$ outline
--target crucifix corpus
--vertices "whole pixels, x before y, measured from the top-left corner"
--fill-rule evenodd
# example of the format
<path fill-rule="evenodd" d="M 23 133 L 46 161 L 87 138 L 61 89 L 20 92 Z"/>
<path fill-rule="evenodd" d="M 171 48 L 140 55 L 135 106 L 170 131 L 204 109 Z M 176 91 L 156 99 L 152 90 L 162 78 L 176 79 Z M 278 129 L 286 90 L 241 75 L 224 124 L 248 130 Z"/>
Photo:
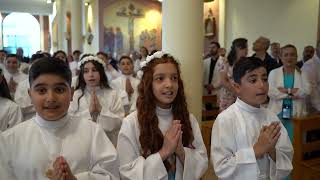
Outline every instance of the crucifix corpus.
<path fill-rule="evenodd" d="M 116 14 L 121 17 L 125 17 L 128 18 L 128 29 L 129 39 L 130 51 L 133 51 L 134 49 L 134 21 L 136 18 L 140 18 L 144 17 L 144 14 L 142 10 L 140 9 L 136 9 L 136 8 L 131 2 L 126 9 L 126 7 L 122 7 Z"/>

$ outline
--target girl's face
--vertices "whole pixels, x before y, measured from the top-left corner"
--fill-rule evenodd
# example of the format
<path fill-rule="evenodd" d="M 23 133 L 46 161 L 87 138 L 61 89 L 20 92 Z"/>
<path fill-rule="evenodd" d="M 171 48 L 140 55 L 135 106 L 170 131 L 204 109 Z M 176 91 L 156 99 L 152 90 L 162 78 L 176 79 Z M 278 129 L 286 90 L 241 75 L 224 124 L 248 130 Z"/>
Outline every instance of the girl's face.
<path fill-rule="evenodd" d="M 100 83 L 100 76 L 99 72 L 96 68 L 92 62 L 87 62 L 84 66 L 83 74 L 86 85 L 91 86 L 89 87 L 94 87 L 99 85 Z"/>
<path fill-rule="evenodd" d="M 153 79 L 152 86 L 153 93 L 156 99 L 156 103 L 158 107 L 164 108 L 166 109 L 171 107 L 171 103 L 173 102 L 176 97 L 178 90 L 178 73 L 175 65 L 171 63 L 162 63 L 164 64 L 159 64 L 154 67 Z"/>
<path fill-rule="evenodd" d="M 133 74 L 133 70 L 134 68 L 132 62 L 131 63 L 130 59 L 124 58 L 126 59 L 122 59 L 119 66 L 121 70 L 122 74 L 126 75 L 130 75 Z"/>

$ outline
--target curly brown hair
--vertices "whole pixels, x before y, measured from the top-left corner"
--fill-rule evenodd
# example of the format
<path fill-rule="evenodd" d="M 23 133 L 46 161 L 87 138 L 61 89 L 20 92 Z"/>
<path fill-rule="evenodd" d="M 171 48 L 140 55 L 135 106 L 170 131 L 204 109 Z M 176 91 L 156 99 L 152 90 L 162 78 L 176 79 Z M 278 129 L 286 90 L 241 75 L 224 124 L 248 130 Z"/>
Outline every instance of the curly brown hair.
<path fill-rule="evenodd" d="M 178 90 L 177 95 L 172 103 L 172 111 L 174 119 L 180 120 L 182 127 L 183 134 L 182 139 L 183 146 L 186 147 L 195 148 L 192 144 L 194 138 L 191 125 L 190 118 L 185 95 L 183 83 L 180 74 L 180 68 L 178 63 L 171 55 L 165 54 L 161 58 L 157 58 L 148 63 L 145 67 L 142 68 L 143 74 L 141 81 L 138 87 L 138 91 L 139 95 L 137 101 L 137 107 L 138 119 L 140 131 L 140 135 L 139 140 L 141 145 L 143 158 L 146 158 L 150 155 L 158 152 L 162 148 L 164 137 L 161 131 L 158 126 L 158 118 L 156 114 L 156 98 L 153 93 L 152 88 L 154 68 L 159 64 L 167 63 L 171 63 L 175 65 L 177 70 L 178 76 Z M 164 165 L 168 171 L 173 165 L 170 164 L 168 160 L 164 160 Z"/>

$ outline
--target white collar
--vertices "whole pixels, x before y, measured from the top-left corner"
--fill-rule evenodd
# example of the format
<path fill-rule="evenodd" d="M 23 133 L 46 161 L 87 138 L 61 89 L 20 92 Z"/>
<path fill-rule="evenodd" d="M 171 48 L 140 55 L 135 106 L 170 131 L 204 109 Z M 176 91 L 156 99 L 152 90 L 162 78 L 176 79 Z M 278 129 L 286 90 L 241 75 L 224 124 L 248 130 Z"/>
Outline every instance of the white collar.
<path fill-rule="evenodd" d="M 158 106 L 156 106 L 156 114 L 160 116 L 167 116 L 172 115 L 172 107 L 168 108 L 169 109 L 164 109 Z"/>
<path fill-rule="evenodd" d="M 93 87 L 86 85 L 85 90 L 86 91 L 90 93 L 92 92 L 93 88 Z M 99 86 L 95 86 L 96 93 L 100 91 L 102 88 L 98 85 Z"/>
<path fill-rule="evenodd" d="M 60 128 L 66 125 L 68 121 L 69 117 L 69 116 L 67 113 L 65 116 L 58 120 L 52 121 L 46 120 L 42 118 L 42 117 L 37 114 L 39 113 L 37 113 L 35 118 L 34 119 L 34 120 L 39 126 L 43 128 L 56 129 Z"/>
<path fill-rule="evenodd" d="M 256 113 L 261 112 L 261 108 L 258 108 L 250 105 L 243 101 L 239 98 L 237 98 L 236 102 L 235 102 L 237 106 L 238 106 L 243 110 L 249 112 Z"/>

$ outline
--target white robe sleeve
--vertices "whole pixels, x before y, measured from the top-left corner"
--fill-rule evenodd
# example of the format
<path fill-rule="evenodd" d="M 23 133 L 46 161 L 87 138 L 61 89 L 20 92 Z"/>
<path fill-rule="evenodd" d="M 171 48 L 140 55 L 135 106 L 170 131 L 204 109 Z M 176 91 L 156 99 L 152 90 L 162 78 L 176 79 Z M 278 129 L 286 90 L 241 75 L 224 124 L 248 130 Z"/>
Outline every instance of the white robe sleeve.
<path fill-rule="evenodd" d="M 10 128 L 22 122 L 23 121 L 23 117 L 22 112 L 20 108 L 16 103 L 12 102 L 12 104 L 9 110 L 8 115 L 9 113 L 9 118 L 7 122 L 8 122 L 7 127 L 8 128 Z"/>
<path fill-rule="evenodd" d="M 276 145 L 276 162 L 274 162 L 269 156 L 270 166 L 270 178 L 271 180 L 275 180 L 282 179 L 289 175 L 293 168 L 292 164 L 293 154 L 293 149 L 292 145 L 285 128 L 281 122 L 281 135 Z M 275 115 L 274 115 L 273 119 L 277 119 L 279 118 Z"/>
<path fill-rule="evenodd" d="M 192 127 L 192 132 L 194 136 L 194 140 L 192 144 L 195 148 L 190 148 L 184 147 L 185 153 L 185 159 L 183 169 L 183 178 L 180 179 L 199 179 L 203 176 L 206 171 L 208 167 L 208 160 L 206 148 L 205 146 L 202 138 L 200 129 L 197 121 L 193 115 L 190 115 L 190 119 Z M 177 166 L 178 170 L 179 166 Z M 178 157 L 177 160 L 178 162 Z"/>
<path fill-rule="evenodd" d="M 308 80 L 307 76 L 305 72 L 301 72 L 301 85 L 302 85 L 294 95 L 298 96 L 300 98 L 304 98 L 311 93 L 311 86 L 309 81 Z"/>
<path fill-rule="evenodd" d="M 99 125 L 95 125 L 95 129 L 93 132 L 93 137 L 92 141 L 90 167 L 91 170 L 87 172 L 83 172 L 76 174 L 75 175 L 78 180 L 89 180 L 87 179 L 94 180 L 120 180 L 119 175 L 118 166 L 119 168 L 119 159 L 118 159 L 116 150 Z"/>
<path fill-rule="evenodd" d="M 238 135 L 234 131 L 235 128 L 233 127 L 232 120 L 227 118 L 223 118 L 220 116 L 218 116 L 214 124 L 212 129 L 211 142 L 211 155 L 212 159 L 211 160 L 214 167 L 215 172 L 219 179 L 233 179 L 235 176 L 235 174 L 242 173 L 241 169 L 254 169 L 257 167 L 257 163 L 254 151 L 252 147 L 237 149 L 237 145 L 234 137 Z"/>
<path fill-rule="evenodd" d="M 124 111 L 122 103 L 120 98 L 116 92 L 117 91 L 113 91 L 107 99 L 107 100 L 111 100 L 109 107 L 102 106 L 102 109 L 98 118 L 98 121 L 99 123 L 107 133 L 112 131 L 119 130 L 121 126 L 122 122 L 122 120 L 124 117 Z"/>
<path fill-rule="evenodd" d="M 164 179 L 167 175 L 167 171 L 164 165 L 159 153 L 152 154 L 145 159 L 141 154 L 139 148 L 139 140 L 135 138 L 137 137 L 136 132 L 137 128 L 134 124 L 136 120 L 134 116 L 132 116 L 137 114 L 133 113 L 125 118 L 122 125 L 119 135 L 118 140 L 117 150 L 119 155 L 120 162 L 120 166 L 119 170 L 120 172 L 120 176 L 122 180 L 150 180 L 148 179 L 157 180 Z"/>
<path fill-rule="evenodd" d="M 3 139 L 1 132 L 0 133 L 0 164 L 0 178 L 1 180 L 3 179 L 10 180 L 14 180 L 16 179 L 11 172 L 8 166 L 8 161 L 7 156 L 9 155 L 5 148 L 2 147 L 6 147 L 5 142 Z"/>

